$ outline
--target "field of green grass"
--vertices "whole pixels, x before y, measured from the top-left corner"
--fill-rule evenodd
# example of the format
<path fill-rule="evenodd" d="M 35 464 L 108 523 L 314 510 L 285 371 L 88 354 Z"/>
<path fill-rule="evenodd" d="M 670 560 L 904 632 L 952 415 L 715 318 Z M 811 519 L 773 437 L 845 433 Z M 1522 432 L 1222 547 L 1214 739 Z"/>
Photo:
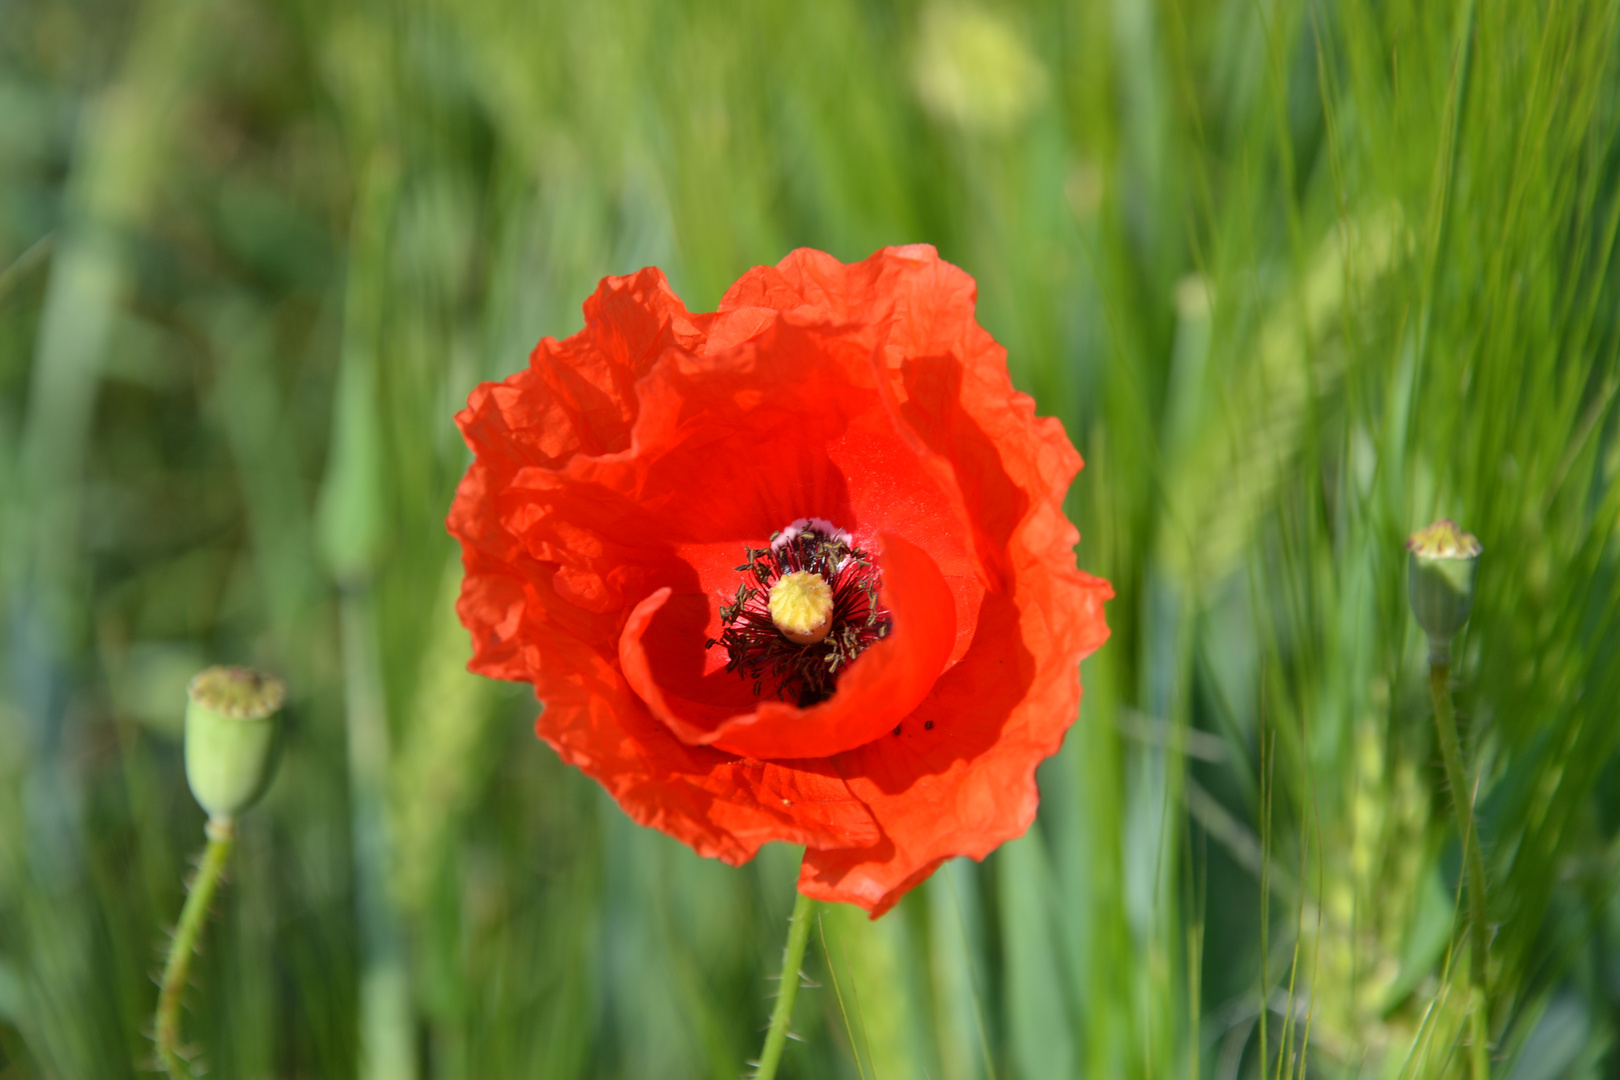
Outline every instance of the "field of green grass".
<path fill-rule="evenodd" d="M 0 5 L 0 1079 L 96 1080 L 152 1074 L 153 979 L 203 835 L 178 742 L 186 679 L 210 662 L 253 663 L 287 680 L 289 730 L 276 784 L 248 815 L 193 977 L 184 1029 L 214 1078 L 737 1078 L 760 1048 L 799 856 L 778 844 L 734 870 L 638 826 L 533 735 L 531 693 L 466 674 L 469 644 L 452 611 L 461 565 L 442 521 L 469 456 L 450 419 L 475 383 L 517 371 L 540 336 L 572 334 L 598 278 L 656 263 L 693 310 L 709 310 L 742 271 L 810 245 L 852 262 L 887 244 L 928 242 L 979 280 L 979 319 L 1008 349 L 1015 382 L 1064 423 L 1087 462 L 1070 495 L 1081 567 L 1112 580 L 1111 641 L 1083 665 L 1085 704 L 1060 753 L 1042 768 L 1038 823 L 983 863 L 951 862 L 881 920 L 826 906 L 813 935 L 782 1077 L 905 1080 L 1475 1076 L 1461 846 L 1431 716 L 1425 642 L 1407 607 L 1405 535 L 1449 515 L 1483 541 L 1475 609 L 1451 672 L 1489 883 L 1489 1074 L 1519 1080 L 1612 1076 L 1620 1069 L 1620 267 L 1620 4 L 1613 0 L 822 0 L 787 5 L 754 0 L 8 0 Z"/>

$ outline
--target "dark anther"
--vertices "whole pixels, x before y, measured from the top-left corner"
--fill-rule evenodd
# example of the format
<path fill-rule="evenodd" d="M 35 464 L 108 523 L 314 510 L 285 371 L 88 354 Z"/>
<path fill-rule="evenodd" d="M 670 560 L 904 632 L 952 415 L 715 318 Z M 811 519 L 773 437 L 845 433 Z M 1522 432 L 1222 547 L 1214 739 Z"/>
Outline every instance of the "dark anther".
<path fill-rule="evenodd" d="M 930 720 L 925 722 L 924 726 L 925 730 L 932 730 L 934 727 L 934 721 Z"/>

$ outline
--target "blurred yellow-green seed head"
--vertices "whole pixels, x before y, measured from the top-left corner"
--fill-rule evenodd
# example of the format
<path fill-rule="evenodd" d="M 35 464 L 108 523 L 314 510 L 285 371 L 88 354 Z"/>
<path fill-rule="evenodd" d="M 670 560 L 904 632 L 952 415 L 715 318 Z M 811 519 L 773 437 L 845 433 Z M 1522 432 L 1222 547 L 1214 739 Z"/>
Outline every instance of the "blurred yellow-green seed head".
<path fill-rule="evenodd" d="M 189 684 L 184 743 L 187 778 L 194 796 L 212 820 L 231 819 L 252 805 L 264 792 L 273 774 L 278 745 L 279 714 L 285 699 L 285 686 L 273 677 L 242 667 L 213 666 L 198 674 Z"/>
<path fill-rule="evenodd" d="M 1022 125 L 1046 95 L 1050 79 L 1047 72 L 1014 23 L 995 10 L 948 0 L 931 4 L 923 11 L 912 71 L 913 85 L 924 107 L 936 117 L 971 133 L 1004 134 Z"/>
<path fill-rule="evenodd" d="M 1408 540 L 1409 560 L 1409 595 L 1415 618 L 1434 644 L 1448 643 L 1467 621 L 1471 613 L 1476 569 L 1482 548 L 1477 538 L 1461 529 L 1452 521 L 1443 519 L 1415 532 Z"/>

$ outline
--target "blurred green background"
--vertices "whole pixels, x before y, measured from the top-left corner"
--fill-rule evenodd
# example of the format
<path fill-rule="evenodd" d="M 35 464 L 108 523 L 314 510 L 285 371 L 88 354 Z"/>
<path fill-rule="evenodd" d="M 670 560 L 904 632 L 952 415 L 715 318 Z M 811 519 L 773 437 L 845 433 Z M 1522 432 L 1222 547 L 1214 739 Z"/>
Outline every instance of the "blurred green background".
<path fill-rule="evenodd" d="M 1068 3 L 421 0 L 4 0 L 0 34 L 0 1078 L 117 1078 L 149 1070 L 152 981 L 203 824 L 184 784 L 178 735 L 186 677 L 211 661 L 253 663 L 284 675 L 292 692 L 285 759 L 266 802 L 250 814 L 195 976 L 186 1028 L 219 1078 L 738 1077 L 759 1047 L 798 857 L 779 846 L 732 870 L 636 825 L 532 736 L 530 694 L 464 674 L 468 645 L 451 611 L 460 569 L 441 520 L 468 457 L 449 419 L 475 382 L 517 370 L 539 336 L 572 333 L 597 278 L 657 263 L 693 310 L 710 309 L 736 275 L 806 244 L 855 261 L 884 244 L 929 241 L 980 281 L 980 319 L 1008 348 L 1015 381 L 1064 422 L 1089 463 L 1071 493 L 1081 565 L 1114 581 L 1111 642 L 1084 666 L 1085 706 L 1061 753 L 1044 767 L 1038 824 L 983 864 L 951 863 L 878 923 L 829 907 L 815 935 L 783 1076 L 953 1080 L 1067 1077 L 1435 1077 L 1462 1073 L 1467 944 L 1454 917 L 1460 856 L 1430 719 L 1422 638 L 1406 610 L 1404 535 L 1438 515 L 1454 516 L 1484 541 L 1478 598 L 1454 673 L 1490 875 L 1495 1073 L 1518 1080 L 1613 1075 L 1620 1069 L 1620 773 L 1620 501 L 1617 4 L 1610 0 L 1078 0 Z"/>

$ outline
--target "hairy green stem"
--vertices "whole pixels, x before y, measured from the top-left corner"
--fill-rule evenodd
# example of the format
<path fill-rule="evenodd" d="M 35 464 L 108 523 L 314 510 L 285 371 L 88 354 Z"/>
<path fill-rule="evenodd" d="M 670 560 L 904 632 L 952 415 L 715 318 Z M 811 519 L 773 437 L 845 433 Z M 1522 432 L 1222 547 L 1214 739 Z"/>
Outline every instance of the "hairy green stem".
<path fill-rule="evenodd" d="M 762 1052 L 754 1076 L 755 1080 L 773 1080 L 783 1051 L 800 980 L 800 971 L 817 902 L 800 892 L 796 898 L 786 945 L 778 995 Z"/>
<path fill-rule="evenodd" d="M 166 1072 L 175 1080 L 190 1080 L 192 1073 L 180 1053 L 180 1007 L 191 961 L 209 908 L 234 843 L 235 835 L 234 822 L 229 819 L 211 819 L 207 825 L 208 842 L 200 866 L 194 878 L 176 930 L 171 941 L 163 973 L 155 1020 L 155 1039 L 159 1058 Z"/>
<path fill-rule="evenodd" d="M 1449 650 L 1432 650 L 1430 664 L 1430 684 L 1437 730 L 1464 856 L 1470 942 L 1470 968 L 1474 999 L 1471 1018 L 1472 1068 L 1475 1080 L 1488 1076 L 1488 932 L 1485 870 L 1473 812 L 1472 788 L 1464 770 L 1451 696 Z"/>

